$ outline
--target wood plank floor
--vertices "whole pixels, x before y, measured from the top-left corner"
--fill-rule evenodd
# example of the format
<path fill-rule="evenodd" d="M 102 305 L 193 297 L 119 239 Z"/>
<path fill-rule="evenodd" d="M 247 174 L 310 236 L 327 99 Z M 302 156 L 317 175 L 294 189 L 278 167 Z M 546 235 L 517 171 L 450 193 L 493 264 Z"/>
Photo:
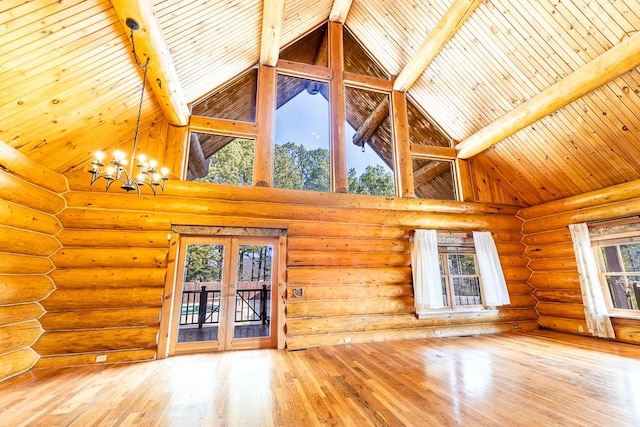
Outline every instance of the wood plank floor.
<path fill-rule="evenodd" d="M 35 370 L 0 383 L 0 425 L 5 426 L 236 426 L 392 425 L 429 426 L 452 425 L 479 426 L 625 426 L 640 425 L 640 347 L 556 333 L 540 331 L 533 333 L 401 341 L 326 347 L 292 352 L 272 350 L 247 351 L 180 356 L 153 362 L 58 369 Z"/>

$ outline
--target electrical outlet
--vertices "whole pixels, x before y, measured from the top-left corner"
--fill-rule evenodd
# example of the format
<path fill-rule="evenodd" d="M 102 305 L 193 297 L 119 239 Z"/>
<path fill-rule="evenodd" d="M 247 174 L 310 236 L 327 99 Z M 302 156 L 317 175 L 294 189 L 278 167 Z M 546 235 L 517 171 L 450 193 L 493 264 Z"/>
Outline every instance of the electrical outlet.
<path fill-rule="evenodd" d="M 516 323 L 516 324 L 513 325 L 514 330 L 520 330 L 520 325 Z"/>
<path fill-rule="evenodd" d="M 345 337 L 344 340 L 345 343 L 349 343 L 351 342 L 351 338 L 349 337 Z"/>
<path fill-rule="evenodd" d="M 578 331 L 579 333 L 583 333 L 584 331 L 584 329 L 582 325 L 579 325 L 578 327 Z"/>
<path fill-rule="evenodd" d="M 98 363 L 102 362 L 106 362 L 107 358 L 107 355 L 100 355 L 96 356 L 95 362 Z"/>
<path fill-rule="evenodd" d="M 437 330 L 434 332 L 435 336 L 439 336 L 438 337 L 442 336 L 442 331 L 438 330 Z"/>

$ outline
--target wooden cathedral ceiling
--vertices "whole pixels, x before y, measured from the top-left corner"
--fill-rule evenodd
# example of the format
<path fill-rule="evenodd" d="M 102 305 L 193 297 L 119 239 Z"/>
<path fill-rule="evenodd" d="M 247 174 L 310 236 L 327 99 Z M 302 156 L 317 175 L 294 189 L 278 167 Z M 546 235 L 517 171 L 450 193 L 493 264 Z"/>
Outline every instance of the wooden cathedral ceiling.
<path fill-rule="evenodd" d="M 65 0 L 54 2 L 42 0 L 1 0 L 0 15 L 0 139 L 60 173 L 83 165 L 95 150 L 116 147 L 131 140 L 135 123 L 141 75 L 132 62 L 128 35 L 109 0 Z M 462 142 L 544 91 L 554 91 L 554 85 L 620 43 L 640 37 L 640 0 L 484 0 L 478 5 L 408 91 L 408 95 L 454 139 Z M 532 205 L 640 178 L 640 69 L 634 68 L 504 139 L 473 158 L 473 165 L 484 169 L 525 205 Z M 191 104 L 259 62 L 262 34 L 263 0 L 154 0 L 152 7 L 185 101 Z M 454 0 L 353 0 L 344 24 L 390 75 L 401 73 L 448 10 Z M 334 0 L 286 0 L 279 46 L 287 46 L 328 19 Z M 163 118 L 163 111 L 151 92 L 145 101 L 142 127 L 147 128 Z M 629 61 L 640 63 L 636 42 L 635 55 Z"/>

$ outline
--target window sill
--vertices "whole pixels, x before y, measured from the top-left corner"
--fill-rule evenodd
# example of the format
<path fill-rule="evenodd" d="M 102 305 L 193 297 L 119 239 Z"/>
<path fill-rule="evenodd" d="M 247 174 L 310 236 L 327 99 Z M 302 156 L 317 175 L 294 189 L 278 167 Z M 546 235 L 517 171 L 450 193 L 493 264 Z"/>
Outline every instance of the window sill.
<path fill-rule="evenodd" d="M 468 309 L 446 310 L 437 310 L 423 311 L 416 314 L 418 319 L 447 318 L 457 318 L 480 317 L 493 317 L 498 315 L 499 310 L 492 307 L 490 308 L 478 308 Z"/>
<path fill-rule="evenodd" d="M 635 320 L 640 321 L 640 311 L 636 312 L 632 312 L 628 313 L 624 312 L 612 312 L 608 313 L 609 316 L 613 318 L 621 318 Z"/>

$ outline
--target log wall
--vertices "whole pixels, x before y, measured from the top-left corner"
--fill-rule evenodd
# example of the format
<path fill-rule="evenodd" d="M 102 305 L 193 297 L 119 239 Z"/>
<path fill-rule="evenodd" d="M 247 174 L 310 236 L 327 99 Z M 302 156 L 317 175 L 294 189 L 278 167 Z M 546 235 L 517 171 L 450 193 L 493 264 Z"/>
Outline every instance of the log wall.
<path fill-rule="evenodd" d="M 41 302 L 54 290 L 54 285 L 48 274 L 53 268 L 50 258 L 61 246 L 55 235 L 62 227 L 54 216 L 66 206 L 64 200 L 58 193 L 66 190 L 66 182 L 63 177 L 37 165 L 0 141 L 0 381 L 29 369 L 37 362 L 39 356 L 32 346 L 44 331 L 39 320 L 44 312 Z"/>
<path fill-rule="evenodd" d="M 49 356 L 61 357 L 66 352 L 92 352 L 131 350 L 131 338 L 118 335 L 124 331 L 136 330 L 138 350 L 154 348 L 162 301 L 162 292 L 168 261 L 166 236 L 174 225 L 234 226 L 286 228 L 288 233 L 287 258 L 286 346 L 291 349 L 328 344 L 451 335 L 463 335 L 537 328 L 534 299 L 527 281 L 529 274 L 520 232 L 522 221 L 514 217 L 518 208 L 492 204 L 446 202 L 306 192 L 268 188 L 242 187 L 171 181 L 164 193 L 155 197 L 88 191 L 83 181 L 70 175 L 72 190 L 64 195 L 69 206 L 58 216 L 65 229 L 58 235 L 63 247 L 53 258 L 57 270 L 52 275 L 58 289 L 44 304 L 47 311 L 64 311 L 54 316 L 47 312 L 42 321 L 46 329 L 60 329 L 44 336 L 35 347 L 43 354 L 42 365 Z M 418 321 L 413 313 L 408 232 L 416 228 L 493 231 L 503 260 L 513 303 L 494 314 L 478 313 Z M 132 308 L 122 304 L 133 299 L 138 316 L 116 316 L 100 328 L 102 332 L 94 337 L 68 331 L 88 319 L 103 315 L 102 301 L 107 301 L 111 308 L 130 314 Z M 303 297 L 293 298 L 293 289 L 303 289 Z"/>
<path fill-rule="evenodd" d="M 586 324 L 578 274 L 571 238 L 568 228 L 568 224 L 612 219 L 640 214 L 640 181 L 636 181 L 520 210 L 518 216 L 524 219 L 523 232 L 523 241 L 527 247 L 526 256 L 530 259 L 529 268 L 533 271 L 529 283 L 535 290 L 534 295 L 540 301 L 536 308 L 539 315 L 539 323 L 543 328 L 584 335 L 590 335 Z M 612 318 L 617 341 L 640 344 L 640 321 L 631 319 Z"/>

